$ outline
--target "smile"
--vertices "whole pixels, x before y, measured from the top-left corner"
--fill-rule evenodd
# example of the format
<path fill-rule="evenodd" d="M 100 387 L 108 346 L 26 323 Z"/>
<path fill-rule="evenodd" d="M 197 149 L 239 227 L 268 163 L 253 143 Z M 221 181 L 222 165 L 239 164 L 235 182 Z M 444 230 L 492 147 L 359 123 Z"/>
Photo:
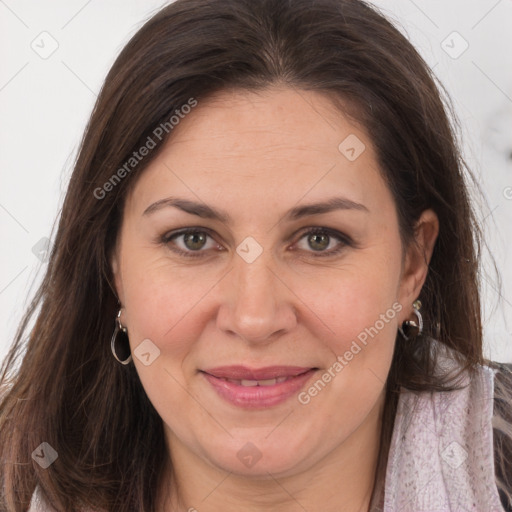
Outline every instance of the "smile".
<path fill-rule="evenodd" d="M 251 369 L 239 366 L 231 366 L 212 369 L 200 372 L 219 397 L 231 404 L 238 407 L 250 409 L 267 408 L 281 404 L 297 394 L 306 383 L 316 372 L 319 368 L 295 367 L 271 367 L 260 369 Z"/>

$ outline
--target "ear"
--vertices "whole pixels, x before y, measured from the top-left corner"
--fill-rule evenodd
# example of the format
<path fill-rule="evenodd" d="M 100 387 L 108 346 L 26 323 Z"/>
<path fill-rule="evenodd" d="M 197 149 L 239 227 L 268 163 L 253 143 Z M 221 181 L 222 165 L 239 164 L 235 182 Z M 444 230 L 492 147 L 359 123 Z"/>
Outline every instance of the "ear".
<path fill-rule="evenodd" d="M 429 209 L 423 212 L 417 222 L 415 227 L 414 238 L 406 249 L 400 285 L 399 302 L 404 306 L 403 310 L 404 320 L 408 317 L 412 309 L 412 304 L 418 297 L 426 279 L 430 262 L 439 231 L 439 222 L 436 214 L 433 210 Z"/>

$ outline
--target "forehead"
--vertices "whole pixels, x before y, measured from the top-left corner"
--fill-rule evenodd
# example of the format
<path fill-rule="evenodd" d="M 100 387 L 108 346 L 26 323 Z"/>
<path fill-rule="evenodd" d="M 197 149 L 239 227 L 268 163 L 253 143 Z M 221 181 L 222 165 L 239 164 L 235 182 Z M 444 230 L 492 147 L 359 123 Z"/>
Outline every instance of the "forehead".
<path fill-rule="evenodd" d="M 371 204 L 390 197 L 381 175 L 370 138 L 357 122 L 343 114 L 325 94 L 286 88 L 275 88 L 257 92 L 227 91 L 201 102 L 175 126 L 170 137 L 162 151 L 141 176 L 132 191 L 129 201 L 132 207 L 141 213 L 149 202 L 163 198 L 167 193 L 174 195 L 178 191 L 191 199 L 214 198 L 225 207 L 244 200 L 245 210 L 282 202 L 298 203 L 302 198 L 312 201 L 325 198 L 326 194 L 343 194 L 353 201 Z"/>
<path fill-rule="evenodd" d="M 214 157 L 229 157 L 233 154 L 240 158 L 245 156 L 248 160 L 253 154 L 266 155 L 268 160 L 281 157 L 281 150 L 318 153 L 318 158 L 322 155 L 338 157 L 340 138 L 357 132 L 360 138 L 368 139 L 362 127 L 355 121 L 342 114 L 329 97 L 321 93 L 287 88 L 270 88 L 260 91 L 226 91 L 219 93 L 199 104 L 191 114 L 181 121 L 174 131 L 167 147 L 175 152 L 180 144 L 206 144 L 202 153 Z"/>

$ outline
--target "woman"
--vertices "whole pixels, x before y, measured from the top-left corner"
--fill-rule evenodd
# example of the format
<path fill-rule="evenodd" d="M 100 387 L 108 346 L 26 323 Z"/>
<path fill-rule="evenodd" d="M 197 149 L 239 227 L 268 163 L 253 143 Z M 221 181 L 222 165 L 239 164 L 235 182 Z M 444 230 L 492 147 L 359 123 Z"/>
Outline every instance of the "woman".
<path fill-rule="evenodd" d="M 1 510 L 209 511 L 252 510 L 394 511 L 507 510 L 512 505 L 510 374 L 505 367 L 483 359 L 478 281 L 479 233 L 465 186 L 464 167 L 443 103 L 430 71 L 411 45 L 383 16 L 362 2 L 338 0 L 179 0 L 156 14 L 127 44 L 108 75 L 86 131 L 66 197 L 46 277 L 18 333 L 3 373 L 4 395 L 0 406 Z M 18 369 L 16 362 L 28 334 L 28 343 Z"/>

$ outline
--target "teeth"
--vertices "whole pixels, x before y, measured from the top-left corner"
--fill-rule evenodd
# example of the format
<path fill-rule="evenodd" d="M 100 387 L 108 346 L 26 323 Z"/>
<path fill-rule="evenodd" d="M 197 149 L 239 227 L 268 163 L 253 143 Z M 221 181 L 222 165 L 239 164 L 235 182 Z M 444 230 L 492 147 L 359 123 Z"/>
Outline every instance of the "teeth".
<path fill-rule="evenodd" d="M 246 387 L 265 386 L 272 386 L 278 383 L 281 383 L 287 380 L 290 377 L 284 376 L 275 378 L 262 380 L 248 380 L 244 379 L 240 380 L 232 379 L 223 379 L 229 382 Z"/>
<path fill-rule="evenodd" d="M 260 380 L 258 381 L 258 385 L 261 386 L 268 386 L 275 385 L 277 381 L 276 378 L 272 378 L 274 379 Z"/>
<path fill-rule="evenodd" d="M 258 381 L 254 380 L 241 380 L 240 383 L 240 385 L 248 387 L 258 386 Z M 235 383 L 238 383 L 238 381 L 235 381 Z"/>

